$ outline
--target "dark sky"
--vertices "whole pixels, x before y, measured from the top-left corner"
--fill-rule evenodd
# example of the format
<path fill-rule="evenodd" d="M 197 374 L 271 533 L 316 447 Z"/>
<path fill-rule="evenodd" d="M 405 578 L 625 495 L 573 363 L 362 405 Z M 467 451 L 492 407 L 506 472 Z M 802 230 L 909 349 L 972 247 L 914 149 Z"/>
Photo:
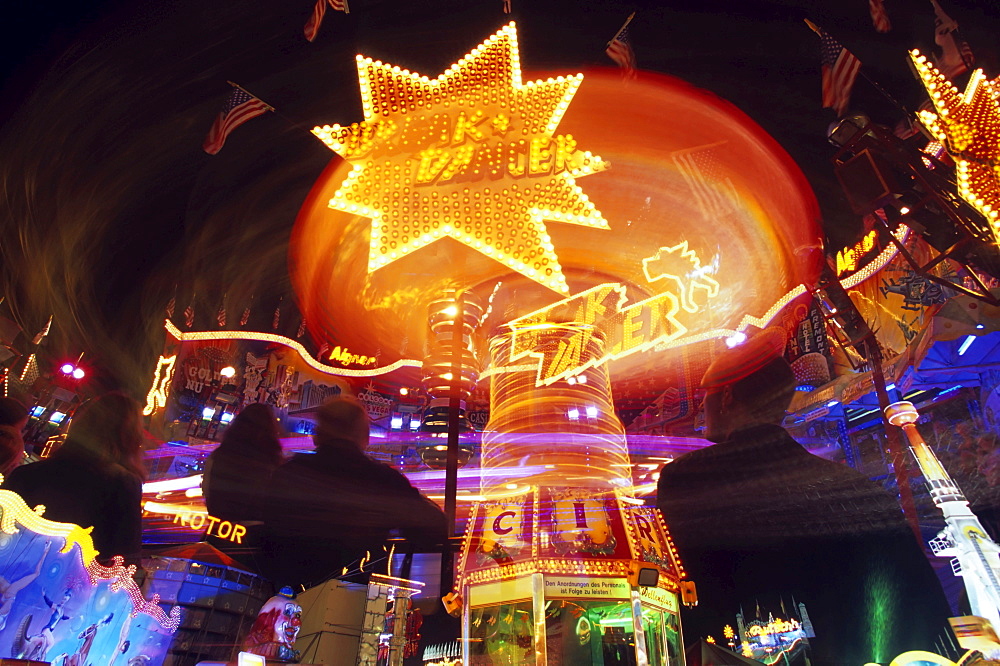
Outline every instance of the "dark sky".
<path fill-rule="evenodd" d="M 32 331 L 54 313 L 58 324 L 51 343 L 72 356 L 86 349 L 114 383 L 142 387 L 161 343 L 159 314 L 176 286 L 199 293 L 276 294 L 287 288 L 287 238 L 301 202 L 332 154 L 306 131 L 314 125 L 361 119 L 353 55 L 359 52 L 434 76 L 510 19 L 517 20 L 523 69 L 576 71 L 611 66 L 603 48 L 631 11 L 637 12 L 629 32 L 640 67 L 680 77 L 735 104 L 777 139 L 804 171 L 815 190 L 829 236 L 846 239 L 859 222 L 849 211 L 833 173 L 825 132 L 835 115 L 820 105 L 819 41 L 801 19 L 809 17 L 843 42 L 864 62 L 864 73 L 908 109 L 918 105 L 923 91 L 907 69 L 907 48 L 933 48 L 934 14 L 929 0 L 885 0 L 894 28 L 888 35 L 874 32 L 865 0 L 842 2 L 795 0 L 684 0 L 673 2 L 610 0 L 513 0 L 513 15 L 503 15 L 500 0 L 353 0 L 349 16 L 329 11 L 314 44 L 305 41 L 301 30 L 313 7 L 310 0 L 258 2 L 176 0 L 142 4 L 111 0 L 87 4 L 25 3 L 2 23 L 3 87 L 0 102 L 4 232 L 2 276 L 13 317 Z M 240 84 L 279 110 L 237 129 L 219 156 L 206 156 L 200 145 L 228 90 L 227 79 Z M 1000 73 L 996 38 L 1000 12 L 995 1 L 941 0 L 990 76 Z M 851 106 L 890 126 L 904 114 L 860 77 Z"/>

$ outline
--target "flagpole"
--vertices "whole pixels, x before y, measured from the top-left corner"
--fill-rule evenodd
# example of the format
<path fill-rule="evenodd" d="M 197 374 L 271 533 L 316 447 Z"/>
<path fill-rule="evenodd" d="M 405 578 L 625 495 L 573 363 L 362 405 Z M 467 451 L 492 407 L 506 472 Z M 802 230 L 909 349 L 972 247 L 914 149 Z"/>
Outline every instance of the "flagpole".
<path fill-rule="evenodd" d="M 880 84 L 867 75 L 864 71 L 863 67 L 859 68 L 859 72 L 864 79 L 894 106 L 908 116 L 910 112 L 904 105 L 899 102 L 886 91 L 882 88 Z"/>
<path fill-rule="evenodd" d="M 635 16 L 635 12 L 632 12 L 622 26 L 616 33 L 612 39 L 608 42 L 608 46 L 617 39 L 623 33 Z"/>

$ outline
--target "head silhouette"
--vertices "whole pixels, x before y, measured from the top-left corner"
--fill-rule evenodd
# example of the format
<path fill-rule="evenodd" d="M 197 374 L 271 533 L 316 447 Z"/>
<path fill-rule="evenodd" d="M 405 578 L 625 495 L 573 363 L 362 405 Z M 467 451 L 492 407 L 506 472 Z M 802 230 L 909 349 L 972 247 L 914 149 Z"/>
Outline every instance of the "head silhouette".
<path fill-rule="evenodd" d="M 28 417 L 28 410 L 21 402 L 13 398 L 7 397 L 0 397 L 0 426 L 9 426 L 21 429 L 27 423 Z"/>
<path fill-rule="evenodd" d="M 795 378 L 790 366 L 783 356 L 784 336 L 779 330 L 766 329 L 743 343 L 721 353 L 711 364 L 703 377 L 701 385 L 706 392 L 704 404 L 705 422 L 705 437 L 712 441 L 723 441 L 735 432 L 758 425 L 780 423 L 794 394 Z"/>
<path fill-rule="evenodd" d="M 132 398 L 120 392 L 112 392 L 94 398 L 77 409 L 70 424 L 66 441 L 55 455 L 75 453 L 98 457 L 120 465 L 141 479 L 146 477 L 142 456 L 143 431 L 139 403 Z"/>
<path fill-rule="evenodd" d="M 330 448 L 348 448 L 352 446 L 363 452 L 367 447 L 369 440 L 369 419 L 363 406 L 355 397 L 344 395 L 339 395 L 329 400 L 321 406 L 317 413 L 317 425 L 314 437 L 314 442 L 317 449 Z"/>
<path fill-rule="evenodd" d="M 282 448 L 279 436 L 279 430 L 273 410 L 269 405 L 254 403 L 244 407 L 227 427 L 218 450 L 226 454 L 238 455 L 276 465 L 282 462 Z"/>

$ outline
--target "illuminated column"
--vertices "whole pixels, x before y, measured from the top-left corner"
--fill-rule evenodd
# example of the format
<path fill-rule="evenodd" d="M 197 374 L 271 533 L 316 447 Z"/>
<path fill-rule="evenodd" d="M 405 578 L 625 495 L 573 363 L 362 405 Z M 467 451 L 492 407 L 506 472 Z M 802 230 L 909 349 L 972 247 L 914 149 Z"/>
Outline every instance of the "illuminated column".
<path fill-rule="evenodd" d="M 916 428 L 918 413 L 911 403 L 903 401 L 891 404 L 886 409 L 887 419 L 894 425 L 901 427 L 906 435 L 934 502 L 944 516 L 946 526 L 929 544 L 935 555 L 943 557 L 953 556 L 952 567 L 955 574 L 962 577 L 972 613 L 989 620 L 995 628 L 1000 628 L 1000 548 L 989 536 L 977 517 L 971 511 L 964 495 L 945 470 Z"/>
<path fill-rule="evenodd" d="M 428 321 L 431 333 L 428 356 L 424 363 L 423 387 L 431 398 L 430 404 L 424 415 L 421 429 L 425 432 L 446 433 L 448 429 L 449 400 L 453 387 L 458 388 L 460 403 L 460 422 L 463 430 L 465 425 L 465 404 L 478 380 L 479 366 L 472 344 L 473 333 L 482 321 L 483 309 L 476 296 L 470 292 L 464 292 L 459 300 L 454 290 L 449 290 L 443 297 L 432 302 L 428 307 Z M 456 365 L 455 346 L 456 320 L 461 306 L 461 315 L 457 324 L 461 329 L 460 356 Z M 458 377 L 453 380 L 455 365 L 459 367 Z"/>
<path fill-rule="evenodd" d="M 465 664 L 484 658 L 505 666 L 556 663 L 630 663 L 640 666 L 665 666 L 672 655 L 683 656 L 679 617 L 681 580 L 685 575 L 658 511 L 632 496 L 630 466 L 623 426 L 613 411 L 608 370 L 599 360 L 604 356 L 604 338 L 590 325 L 579 323 L 540 323 L 516 328 L 491 340 L 491 417 L 483 437 L 481 470 L 484 499 L 473 507 L 460 556 L 456 589 L 464 602 L 463 628 Z M 559 381 L 539 381 L 539 360 L 572 371 Z"/>
<path fill-rule="evenodd" d="M 604 354 L 604 340 L 592 326 L 577 323 L 559 324 L 548 323 L 518 329 L 491 340 L 491 355 L 497 372 L 492 377 L 490 418 L 483 435 L 482 451 L 483 491 L 487 494 L 513 483 L 544 486 L 582 488 L 607 491 L 632 485 L 624 427 L 614 412 L 606 364 L 585 367 Z M 587 368 L 567 379 L 539 386 L 536 381 L 535 355 L 570 355 L 575 366 Z M 510 361 L 513 336 L 532 335 L 532 355 L 508 371 L 502 370 Z"/>

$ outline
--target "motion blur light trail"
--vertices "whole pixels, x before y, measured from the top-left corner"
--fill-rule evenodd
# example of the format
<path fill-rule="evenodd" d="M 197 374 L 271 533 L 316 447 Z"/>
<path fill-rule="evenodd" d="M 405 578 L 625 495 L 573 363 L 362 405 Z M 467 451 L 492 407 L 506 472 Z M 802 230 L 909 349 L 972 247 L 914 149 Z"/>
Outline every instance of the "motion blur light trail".
<path fill-rule="evenodd" d="M 631 487 L 630 465 L 624 430 L 614 411 L 606 365 L 589 368 L 582 376 L 585 380 L 546 386 L 536 386 L 534 368 L 529 366 L 526 371 L 495 374 L 491 382 L 491 415 L 482 439 L 482 470 L 497 472 L 506 469 L 512 476 L 494 475 L 483 477 L 483 495 L 490 495 L 511 482 L 542 486 L 589 488 L 597 492 Z M 538 350 L 559 347 L 579 335 L 580 329 L 593 328 L 583 324 L 551 324 L 536 333 Z M 495 338 L 490 342 L 493 360 L 509 358 L 513 332 Z M 579 352 L 583 363 L 602 354 L 605 341 L 594 335 L 588 339 L 587 348 Z M 533 477 L 524 477 L 520 470 L 525 466 L 540 469 Z"/>
<path fill-rule="evenodd" d="M 735 329 L 745 315 L 760 316 L 794 287 L 815 282 L 822 257 L 817 204 L 800 171 L 778 145 L 741 112 L 716 97 L 670 77 L 646 74 L 625 86 L 618 72 L 588 70 L 558 129 L 610 163 L 612 167 L 583 181 L 589 199 L 608 222 L 609 230 L 554 224 L 546 225 L 572 295 L 613 280 L 627 288 L 630 303 L 657 296 L 694 277 L 696 266 L 718 286 L 714 294 L 695 291 L 697 315 L 678 316 L 693 336 L 722 328 Z M 488 338 L 500 325 L 559 300 L 559 295 L 511 271 L 507 266 L 448 238 L 404 255 L 370 274 L 367 269 L 371 246 L 370 219 L 327 207 L 352 168 L 336 156 L 315 184 L 298 217 L 291 242 L 292 280 L 310 326 L 329 340 L 362 350 L 380 346 L 383 353 L 412 358 L 424 347 L 426 325 L 419 304 L 452 287 L 471 287 L 484 301 L 492 295 L 492 312 L 483 334 Z M 688 265 L 676 280 L 652 280 L 646 270 L 649 257 L 684 243 L 700 263 Z M 524 78 L 541 79 L 549 73 L 526 72 Z M 611 370 L 625 370 L 628 364 L 619 362 Z M 345 123 L 352 118 L 330 118 Z"/>

